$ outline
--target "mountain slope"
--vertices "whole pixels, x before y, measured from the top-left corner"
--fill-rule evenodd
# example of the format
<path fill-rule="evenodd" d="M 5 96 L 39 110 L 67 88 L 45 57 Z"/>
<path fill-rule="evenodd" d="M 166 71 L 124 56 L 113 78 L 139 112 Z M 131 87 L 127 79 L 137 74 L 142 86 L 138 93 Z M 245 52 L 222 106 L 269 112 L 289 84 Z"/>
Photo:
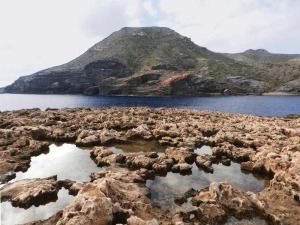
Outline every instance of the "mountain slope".
<path fill-rule="evenodd" d="M 249 49 L 244 52 L 240 53 L 234 53 L 232 54 L 228 53 L 224 53 L 224 55 L 237 61 L 239 61 L 244 62 L 249 64 L 254 63 L 288 63 L 299 62 L 300 64 L 300 54 L 275 54 L 271 53 L 264 49 L 259 49 L 255 50 L 251 49 Z"/>
<path fill-rule="evenodd" d="M 300 54 L 277 54 L 271 53 L 263 49 L 258 49 L 256 50 L 250 49 L 242 53 L 238 53 L 232 54 L 225 53 L 224 55 L 237 61 L 245 63 L 253 67 L 255 73 L 263 73 L 265 78 L 272 86 L 274 91 L 292 93 L 296 94 L 300 94 Z"/>
<path fill-rule="evenodd" d="M 293 90 L 295 78 L 300 78 L 299 71 L 295 73 L 298 68 L 292 70 L 294 75 L 287 78 L 273 75 L 277 79 L 271 79 L 266 75 L 265 67 L 257 66 L 260 62 L 254 62 L 252 58 L 236 55 L 215 53 L 193 43 L 189 38 L 182 36 L 169 28 L 155 27 L 145 27 L 143 28 L 124 28 L 112 34 L 92 47 L 82 55 L 66 64 L 44 70 L 28 76 L 21 77 L 11 85 L 5 87 L 4 91 L 12 93 L 55 93 L 117 95 L 161 95 L 165 96 L 176 95 L 236 94 L 260 94 L 264 92 L 273 91 L 279 88 L 285 83 L 292 82 L 287 84 L 293 88 L 284 90 L 298 94 L 300 88 Z M 248 60 L 238 60 L 244 57 Z"/>

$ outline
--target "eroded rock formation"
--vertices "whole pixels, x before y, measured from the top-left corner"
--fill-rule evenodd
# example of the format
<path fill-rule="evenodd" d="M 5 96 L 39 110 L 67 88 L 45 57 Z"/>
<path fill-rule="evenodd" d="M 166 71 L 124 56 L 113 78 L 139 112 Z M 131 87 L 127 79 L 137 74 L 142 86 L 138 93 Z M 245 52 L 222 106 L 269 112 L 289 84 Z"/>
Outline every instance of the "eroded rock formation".
<path fill-rule="evenodd" d="M 31 224 L 195 224 L 224 224 L 229 216 L 239 218 L 259 217 L 271 224 L 300 224 L 299 212 L 300 178 L 300 117 L 260 117 L 251 115 L 231 114 L 216 112 L 178 109 L 116 108 L 73 109 L 22 110 L 7 112 L 0 112 L 0 152 L 1 156 L 0 173 L 3 182 L 13 179 L 13 172 L 28 169 L 31 156 L 46 152 L 51 141 L 69 142 L 93 147 L 92 156 L 97 165 L 106 169 L 91 174 L 91 182 L 71 182 L 53 181 L 53 191 L 57 192 L 56 187 L 64 186 L 76 196 L 73 202 L 60 212 L 45 221 L 40 221 Z M 232 160 L 240 163 L 243 170 L 271 177 L 270 186 L 258 193 L 246 192 L 232 188 L 228 183 L 213 183 L 203 190 L 192 190 L 180 199 L 174 200 L 181 205 L 188 198 L 192 198 L 193 210 L 180 211 L 173 214 L 151 202 L 149 189 L 145 185 L 147 180 L 170 172 L 189 173 L 194 162 L 201 169 L 212 172 L 212 165 L 217 159 L 226 165 Z M 164 155 L 156 152 L 115 153 L 108 147 L 112 144 L 134 142 L 135 139 L 154 140 L 165 146 Z M 213 155 L 196 154 L 194 148 L 207 144 L 212 147 Z M 17 181 L 2 188 L 4 198 L 15 199 L 8 188 L 19 186 Z M 33 189 L 28 188 L 28 196 L 35 196 Z"/>

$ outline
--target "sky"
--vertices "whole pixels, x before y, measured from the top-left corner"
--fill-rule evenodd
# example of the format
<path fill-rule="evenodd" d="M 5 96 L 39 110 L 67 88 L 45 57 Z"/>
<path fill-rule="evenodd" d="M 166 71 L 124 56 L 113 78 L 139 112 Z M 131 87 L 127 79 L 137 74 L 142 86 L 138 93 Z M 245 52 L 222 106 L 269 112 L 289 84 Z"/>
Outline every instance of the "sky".
<path fill-rule="evenodd" d="M 40 70 L 68 62 L 85 52 L 89 48 L 113 32 L 125 27 L 161 26 L 170 28 L 185 36 L 189 37 L 197 44 L 216 52 L 242 52 L 248 49 L 255 49 L 262 48 L 275 53 L 300 53 L 300 29 L 299 25 L 300 17 L 300 0 L 294 0 L 0 0 L 0 87 L 6 86 L 21 76 L 31 74 Z"/>

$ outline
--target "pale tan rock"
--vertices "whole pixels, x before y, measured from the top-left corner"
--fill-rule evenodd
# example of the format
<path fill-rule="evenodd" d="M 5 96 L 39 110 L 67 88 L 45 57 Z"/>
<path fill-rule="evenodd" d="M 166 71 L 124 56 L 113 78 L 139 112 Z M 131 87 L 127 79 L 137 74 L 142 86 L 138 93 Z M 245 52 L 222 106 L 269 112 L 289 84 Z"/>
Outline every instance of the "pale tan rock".
<path fill-rule="evenodd" d="M 212 161 L 212 157 L 209 155 L 199 155 L 196 157 L 196 161 L 195 161 L 197 166 L 207 172 L 213 173 Z"/>
<path fill-rule="evenodd" d="M 196 155 L 194 152 L 190 151 L 190 148 L 184 147 L 178 148 L 170 147 L 165 150 L 165 152 L 166 156 L 171 159 L 173 159 L 176 163 L 180 162 L 182 163 L 184 162 L 189 163 L 193 163 L 195 159 Z"/>
<path fill-rule="evenodd" d="M 80 190 L 73 202 L 63 210 L 62 218 L 58 221 L 57 225 L 69 224 L 72 225 L 78 224 L 83 224 L 87 223 L 93 225 L 106 225 L 111 224 L 113 219 L 112 212 L 112 201 L 108 198 L 98 189 L 96 185 L 89 185 Z"/>
<path fill-rule="evenodd" d="M 133 216 L 128 219 L 127 220 L 127 224 L 130 225 L 157 225 L 159 224 L 156 219 L 153 219 L 149 221 L 145 221 L 141 219 L 136 216 Z"/>
<path fill-rule="evenodd" d="M 128 131 L 127 130 L 126 136 L 129 138 L 142 138 L 148 140 L 152 139 L 153 138 L 152 133 L 148 126 L 145 124 L 141 124 L 143 125 L 139 125 L 139 126 Z"/>
<path fill-rule="evenodd" d="M 11 183 L 4 186 L 0 190 L 1 201 L 10 201 L 15 208 L 16 206 L 24 208 L 28 208 L 33 205 L 38 206 L 49 202 L 57 198 L 57 194 L 59 190 L 59 186 L 57 182 L 57 176 L 41 179 L 34 179 L 22 180 Z"/>

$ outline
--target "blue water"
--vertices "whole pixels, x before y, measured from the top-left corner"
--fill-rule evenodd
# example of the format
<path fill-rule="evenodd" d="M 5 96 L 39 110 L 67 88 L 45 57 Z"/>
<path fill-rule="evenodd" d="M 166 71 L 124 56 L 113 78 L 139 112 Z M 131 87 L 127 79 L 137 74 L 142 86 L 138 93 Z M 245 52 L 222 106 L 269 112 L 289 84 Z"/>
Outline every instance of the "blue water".
<path fill-rule="evenodd" d="M 210 110 L 235 113 L 252 114 L 263 116 L 281 116 L 289 114 L 300 114 L 300 96 L 237 96 L 215 97 L 138 97 L 98 96 L 68 95 L 34 95 L 12 94 L 0 94 L 0 111 L 36 108 L 44 110 L 49 107 L 52 108 L 98 107 L 117 106 L 137 106 L 160 107 L 183 108 L 191 109 Z"/>

